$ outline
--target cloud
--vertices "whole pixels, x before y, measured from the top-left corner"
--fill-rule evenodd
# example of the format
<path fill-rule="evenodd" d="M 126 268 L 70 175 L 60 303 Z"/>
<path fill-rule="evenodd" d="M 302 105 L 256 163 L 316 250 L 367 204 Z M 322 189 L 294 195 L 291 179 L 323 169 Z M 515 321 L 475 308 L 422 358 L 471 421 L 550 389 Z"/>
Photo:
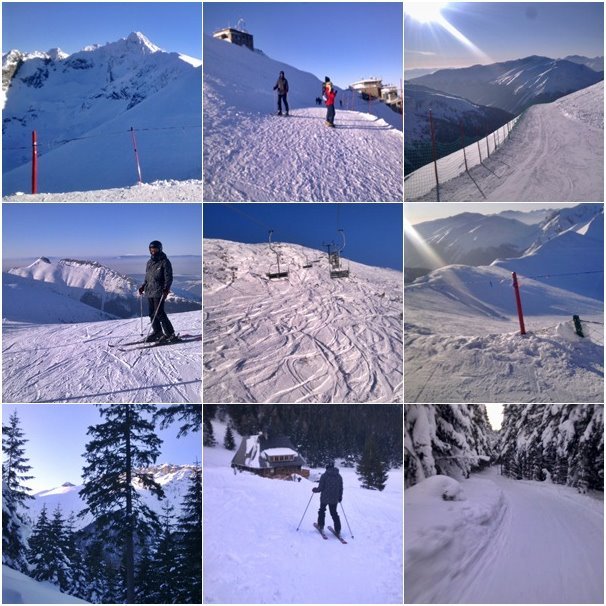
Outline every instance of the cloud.
<path fill-rule="evenodd" d="M 436 56 L 437 54 L 436 52 L 424 51 L 419 51 L 415 50 L 405 49 L 405 52 L 413 54 L 416 54 L 426 56 Z"/>

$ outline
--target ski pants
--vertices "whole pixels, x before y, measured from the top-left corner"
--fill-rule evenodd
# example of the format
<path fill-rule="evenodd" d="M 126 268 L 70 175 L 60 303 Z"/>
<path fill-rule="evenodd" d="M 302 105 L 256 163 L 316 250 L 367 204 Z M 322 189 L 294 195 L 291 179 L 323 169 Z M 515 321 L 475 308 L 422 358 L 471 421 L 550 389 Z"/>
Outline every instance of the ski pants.
<path fill-rule="evenodd" d="M 285 112 L 289 114 L 289 108 L 287 100 L 287 93 L 281 94 L 279 92 L 278 97 L 278 112 L 282 113 L 282 102 L 284 102 Z"/>
<path fill-rule="evenodd" d="M 326 507 L 328 506 L 332 519 L 334 523 L 334 529 L 337 534 L 341 532 L 341 524 L 339 516 L 337 510 L 337 504 L 329 504 L 321 502 L 320 507 L 318 511 L 318 526 L 323 528 L 325 524 L 325 519 Z"/>
<path fill-rule="evenodd" d="M 335 109 L 334 104 L 332 105 L 328 105 L 327 108 L 326 121 L 331 124 L 334 125 L 335 113 Z"/>
<path fill-rule="evenodd" d="M 153 334 L 162 334 L 163 331 L 166 336 L 174 334 L 174 329 L 164 309 L 164 297 L 155 297 L 153 298 L 148 298 L 149 314 L 150 319 L 153 320 L 152 328 Z M 157 307 L 158 309 L 156 314 Z"/>

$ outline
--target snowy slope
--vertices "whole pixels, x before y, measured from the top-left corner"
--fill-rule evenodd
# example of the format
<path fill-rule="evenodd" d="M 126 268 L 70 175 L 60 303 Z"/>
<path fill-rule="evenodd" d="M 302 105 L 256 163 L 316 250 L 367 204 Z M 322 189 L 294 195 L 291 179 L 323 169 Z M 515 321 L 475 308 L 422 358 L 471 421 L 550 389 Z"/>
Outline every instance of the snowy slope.
<path fill-rule="evenodd" d="M 381 492 L 362 489 L 353 469 L 339 469 L 344 481 L 343 506 L 354 535 L 352 539 L 340 507 L 339 512 L 347 545 L 340 544 L 332 535 L 325 542 L 311 525 L 317 516 L 318 497 L 314 497 L 299 531 L 297 525 L 316 484 L 305 479 L 299 483 L 262 478 L 246 473 L 234 474 L 229 465 L 234 453 L 220 448 L 204 448 L 204 603 L 300 603 L 345 604 L 402 603 L 402 498 L 403 480 L 401 470 L 391 470 L 385 490 Z M 317 475 L 324 470 L 313 470 Z"/>
<path fill-rule="evenodd" d="M 469 99 L 475 103 L 493 107 L 497 107 L 517 115 L 532 104 L 549 102 L 603 80 L 603 72 L 597 72 L 585 65 L 562 59 L 553 59 L 537 56 L 531 56 L 526 58 L 487 65 L 476 65 L 465 68 L 439 70 L 431 74 L 415 78 L 412 82 Z"/>
<path fill-rule="evenodd" d="M 155 481 L 161 485 L 165 493 L 165 499 L 160 501 L 138 483 L 134 483 L 137 492 L 141 495 L 143 502 L 160 515 L 164 504 L 169 503 L 174 509 L 174 516 L 179 517 L 181 510 L 182 500 L 188 488 L 190 477 L 195 467 L 191 465 L 175 465 L 164 463 L 148 468 Z M 86 505 L 78 494 L 82 487 L 67 482 L 60 486 L 34 494 L 34 500 L 29 503 L 28 515 L 32 524 L 36 521 L 44 505 L 51 513 L 58 505 L 66 518 L 72 512 L 78 514 Z M 92 520 L 92 516 L 76 519 L 76 529 L 86 527 Z"/>
<path fill-rule="evenodd" d="M 369 115 L 368 105 L 348 91 L 339 91 L 337 98 L 335 130 L 324 127 L 326 108 L 315 106 L 314 101 L 321 93 L 321 81 L 315 76 L 243 47 L 204 36 L 204 198 L 209 201 L 402 201 L 402 117 L 381 103 L 375 103 Z M 276 117 L 276 98 L 272 89 L 281 70 L 285 72 L 289 85 L 290 119 Z M 351 101 L 356 102 L 355 111 L 345 109 Z M 340 98 L 343 102 L 343 110 L 338 104 Z"/>
<path fill-rule="evenodd" d="M 204 384 L 205 402 L 401 402 L 402 386 L 402 273 L 393 270 L 377 268 L 350 262 L 350 278 L 330 279 L 326 254 L 296 245 L 280 244 L 283 259 L 280 269 L 289 268 L 288 279 L 269 281 L 266 276 L 267 271 L 275 271 L 275 257 L 265 244 L 248 244 L 204 239 Z M 302 267 L 307 261 L 313 266 L 309 270 Z"/>
<path fill-rule="evenodd" d="M 137 130 L 137 144 L 144 181 L 199 178 L 201 171 L 201 115 L 201 67 L 195 67 L 189 59 L 178 54 L 161 51 L 141 34 L 132 32 L 126 39 L 80 52 L 65 58 L 37 58 L 24 61 L 12 78 L 3 115 L 3 195 L 29 190 L 31 175 L 31 130 L 37 130 L 39 145 L 39 192 L 55 192 L 120 187 L 137 183 L 137 178 L 130 132 L 131 126 Z"/>
<path fill-rule="evenodd" d="M 3 321 L 3 401 L 11 402 L 200 402 L 201 371 L 200 366 L 201 349 L 199 339 L 157 348 L 122 352 L 108 345 L 140 340 L 140 319 L 98 322 L 79 322 L 75 324 L 47 324 L 35 325 L 7 320 Z M 171 314 L 171 320 L 177 332 L 194 336 L 201 333 L 201 315 L 199 311 Z M 149 320 L 144 321 L 145 335 L 148 329 Z"/>
<path fill-rule="evenodd" d="M 405 491 L 405 582 L 407 603 L 573 603 L 603 603 L 603 495 L 580 495 L 573 488 L 542 482 L 512 480 L 499 475 L 493 468 L 462 482 L 462 493 L 456 501 L 446 501 L 428 489 L 440 476 L 435 476 Z"/>
<path fill-rule="evenodd" d="M 458 176 L 440 184 L 440 200 L 445 201 L 547 201 L 595 202 L 604 200 L 604 91 L 603 82 L 594 85 L 566 96 L 552 103 L 535 105 L 525 112 L 509 137 L 500 148 L 481 164 L 473 167 L 465 174 L 462 154 L 458 152 L 439 161 L 438 168 L 443 175 L 452 172 Z M 420 199 L 435 200 L 437 195 L 434 191 Z M 459 169 L 451 171 L 449 165 L 456 165 Z"/>
<path fill-rule="evenodd" d="M 61 592 L 57 587 L 49 582 L 39 582 L 24 574 L 3 565 L 2 568 L 2 604 L 46 604 L 69 603 L 89 603 L 82 600 Z"/>

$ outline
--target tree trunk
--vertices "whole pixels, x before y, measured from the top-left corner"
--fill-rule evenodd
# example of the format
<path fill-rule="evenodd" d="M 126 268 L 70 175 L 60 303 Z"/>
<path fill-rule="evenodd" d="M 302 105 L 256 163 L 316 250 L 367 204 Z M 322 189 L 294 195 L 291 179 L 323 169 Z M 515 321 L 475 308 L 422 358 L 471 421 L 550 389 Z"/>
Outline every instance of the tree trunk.
<path fill-rule="evenodd" d="M 125 560 L 127 593 L 125 601 L 129 604 L 135 604 L 134 585 L 134 531 L 132 523 L 132 486 L 131 482 L 132 478 L 131 459 L 131 433 L 130 406 L 126 403 L 126 419 L 125 428 L 126 450 L 126 522 L 127 520 L 126 531 Z"/>

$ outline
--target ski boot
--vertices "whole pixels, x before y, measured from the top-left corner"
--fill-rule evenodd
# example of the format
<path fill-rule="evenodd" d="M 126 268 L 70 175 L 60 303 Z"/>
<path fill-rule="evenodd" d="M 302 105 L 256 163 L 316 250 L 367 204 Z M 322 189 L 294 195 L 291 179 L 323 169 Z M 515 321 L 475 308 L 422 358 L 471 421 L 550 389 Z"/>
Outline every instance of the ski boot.
<path fill-rule="evenodd" d="M 145 340 L 146 343 L 158 342 L 162 339 L 163 335 L 162 333 L 151 333 Z"/>

